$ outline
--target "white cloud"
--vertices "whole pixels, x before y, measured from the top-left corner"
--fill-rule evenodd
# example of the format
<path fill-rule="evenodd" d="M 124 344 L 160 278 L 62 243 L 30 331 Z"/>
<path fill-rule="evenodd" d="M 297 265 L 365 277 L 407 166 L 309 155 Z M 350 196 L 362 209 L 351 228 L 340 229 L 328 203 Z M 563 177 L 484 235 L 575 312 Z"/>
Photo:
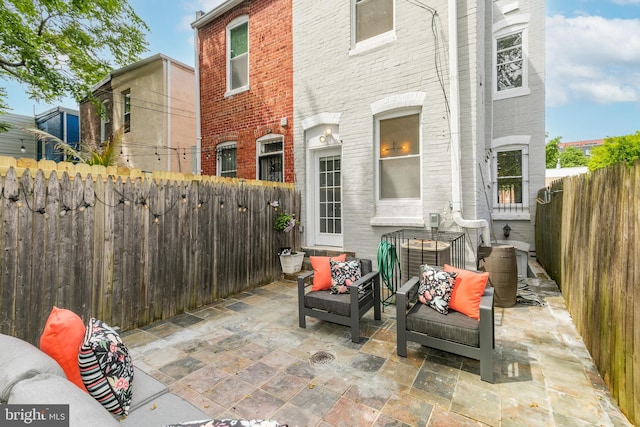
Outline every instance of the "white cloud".
<path fill-rule="evenodd" d="M 574 101 L 606 104 L 616 102 L 631 102 L 640 101 L 640 37 L 640 19 L 608 19 L 598 16 L 581 16 L 570 18 L 559 15 L 547 17 L 546 35 L 547 91 L 547 105 L 558 106 Z M 632 1 L 640 4 L 640 0 L 626 0 L 628 4 Z"/>
<path fill-rule="evenodd" d="M 640 0 L 613 0 L 614 5 L 615 4 L 624 5 L 635 4 L 639 4 L 640 6 Z"/>

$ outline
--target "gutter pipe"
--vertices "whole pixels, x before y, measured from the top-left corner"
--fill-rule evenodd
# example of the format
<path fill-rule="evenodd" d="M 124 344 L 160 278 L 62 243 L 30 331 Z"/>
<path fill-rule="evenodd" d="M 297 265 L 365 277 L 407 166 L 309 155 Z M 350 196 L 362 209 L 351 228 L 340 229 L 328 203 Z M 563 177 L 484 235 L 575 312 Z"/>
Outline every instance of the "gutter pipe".
<path fill-rule="evenodd" d="M 482 229 L 482 238 L 484 246 L 491 246 L 490 230 L 489 223 L 484 219 L 470 220 L 462 218 L 462 190 L 461 185 L 462 181 L 460 147 L 460 114 L 459 107 L 460 103 L 459 96 L 458 56 L 457 17 L 457 0 L 449 0 L 448 26 L 449 28 L 449 54 L 450 76 L 450 99 L 451 121 L 450 119 L 451 143 L 452 193 L 452 199 L 453 219 L 458 226 L 465 228 Z"/>
<path fill-rule="evenodd" d="M 194 69 L 195 79 L 195 90 L 196 112 L 196 169 L 195 174 L 200 175 L 202 174 L 202 157 L 203 153 L 202 148 L 201 123 L 200 75 L 199 70 L 200 69 L 199 64 L 200 57 L 199 56 L 199 28 L 192 25 L 194 32 L 194 47 L 195 65 Z M 201 18 L 204 14 L 199 10 L 196 14 L 196 20 Z"/>

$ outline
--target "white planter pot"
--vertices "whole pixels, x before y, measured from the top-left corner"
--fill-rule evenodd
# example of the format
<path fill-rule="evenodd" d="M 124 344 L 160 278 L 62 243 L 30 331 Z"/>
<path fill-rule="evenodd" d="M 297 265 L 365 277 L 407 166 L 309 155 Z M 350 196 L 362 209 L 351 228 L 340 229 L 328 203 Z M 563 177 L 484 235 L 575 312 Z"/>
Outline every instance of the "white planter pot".
<path fill-rule="evenodd" d="M 305 253 L 303 252 L 299 252 L 289 255 L 279 255 L 282 271 L 286 274 L 293 274 L 301 271 L 303 260 Z"/>

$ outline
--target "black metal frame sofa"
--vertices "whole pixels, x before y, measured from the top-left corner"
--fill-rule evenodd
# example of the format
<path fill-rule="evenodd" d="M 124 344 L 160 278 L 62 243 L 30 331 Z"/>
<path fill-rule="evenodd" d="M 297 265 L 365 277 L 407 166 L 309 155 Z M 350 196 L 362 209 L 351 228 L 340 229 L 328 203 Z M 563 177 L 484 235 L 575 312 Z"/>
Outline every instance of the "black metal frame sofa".
<path fill-rule="evenodd" d="M 402 357 L 407 357 L 407 342 L 412 341 L 426 346 L 480 361 L 480 375 L 482 380 L 493 383 L 494 318 L 493 288 L 487 286 L 480 300 L 480 308 L 479 321 L 452 309 L 445 315 L 418 301 L 418 290 L 420 283 L 418 277 L 414 277 L 409 280 L 397 291 L 396 298 L 397 322 L 397 354 Z"/>
<path fill-rule="evenodd" d="M 330 322 L 351 327 L 351 338 L 354 343 L 360 343 L 360 325 L 362 316 L 372 308 L 374 309 L 374 319 L 381 320 L 380 273 L 372 270 L 372 261 L 368 259 L 359 259 L 360 264 L 361 278 L 348 286 L 348 292 L 341 294 L 333 294 L 328 290 L 320 290 L 314 291 L 310 289 L 315 271 L 310 271 L 299 276 L 297 280 L 298 294 L 299 324 L 300 328 L 306 328 L 306 316 L 315 317 Z"/>

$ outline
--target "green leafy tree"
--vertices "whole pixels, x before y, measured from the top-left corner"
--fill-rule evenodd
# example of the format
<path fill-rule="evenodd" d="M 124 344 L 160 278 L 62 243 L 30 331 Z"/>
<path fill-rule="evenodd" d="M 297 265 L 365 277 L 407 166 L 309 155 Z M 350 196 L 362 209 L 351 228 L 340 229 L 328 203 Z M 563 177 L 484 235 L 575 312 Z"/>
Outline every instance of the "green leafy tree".
<path fill-rule="evenodd" d="M 126 0 L 3 0 L 0 4 L 0 80 L 24 83 L 30 99 L 51 103 L 69 95 L 74 97 L 78 102 L 89 94 L 91 86 L 103 78 L 115 66 L 125 66 L 138 60 L 140 54 L 147 50 L 146 33 L 150 29 L 136 14 Z M 0 86 L 0 115 L 7 112 L 6 91 Z"/>
<path fill-rule="evenodd" d="M 555 168 L 558 160 L 560 156 L 559 148 L 559 144 L 562 137 L 556 137 L 547 142 L 545 147 L 546 159 L 546 168 L 548 169 Z"/>
<path fill-rule="evenodd" d="M 572 146 L 568 146 L 559 156 L 560 163 L 563 168 L 567 167 L 571 167 L 588 166 L 589 160 L 582 150 L 578 148 Z"/>
<path fill-rule="evenodd" d="M 588 166 L 591 171 L 609 166 L 620 162 L 624 162 L 629 166 L 633 165 L 636 160 L 640 158 L 640 130 L 634 134 L 623 136 L 606 138 L 602 146 L 596 147 L 592 150 L 592 154 Z"/>

